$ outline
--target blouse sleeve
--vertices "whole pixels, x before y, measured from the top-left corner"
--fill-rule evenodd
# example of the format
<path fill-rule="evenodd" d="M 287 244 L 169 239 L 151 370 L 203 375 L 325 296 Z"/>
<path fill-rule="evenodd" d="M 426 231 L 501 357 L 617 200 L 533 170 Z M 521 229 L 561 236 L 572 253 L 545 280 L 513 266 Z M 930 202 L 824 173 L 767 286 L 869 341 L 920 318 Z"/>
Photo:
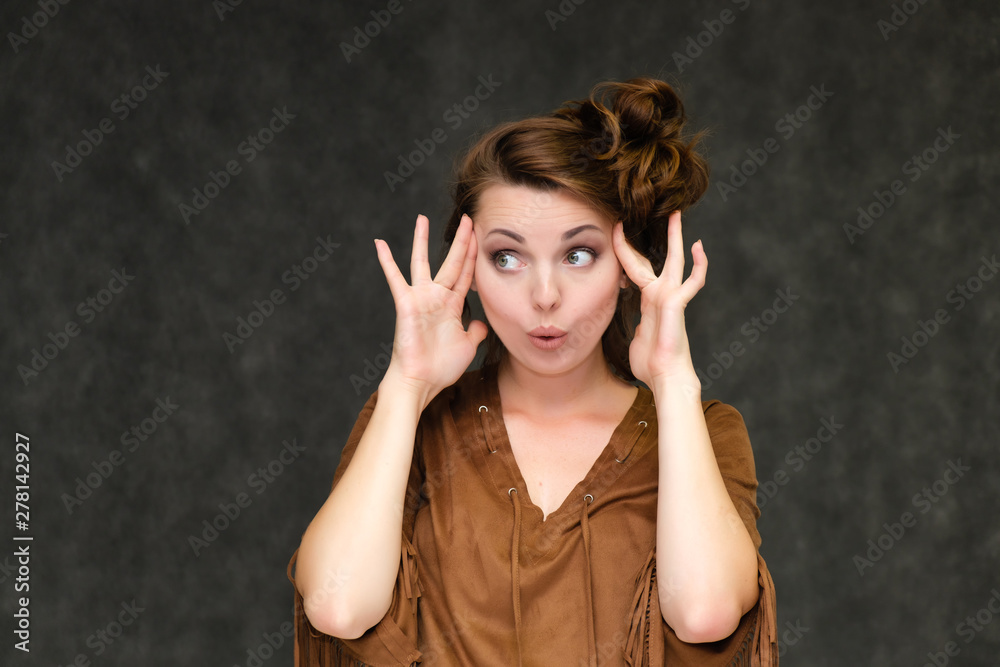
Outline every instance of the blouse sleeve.
<path fill-rule="evenodd" d="M 412 543 L 415 515 L 421 501 L 420 490 L 424 474 L 420 452 L 422 429 L 418 423 L 415 440 L 413 457 L 404 505 L 400 563 L 389 609 L 381 621 L 356 639 L 343 639 L 324 634 L 313 627 L 304 611 L 304 601 L 295 581 L 292 569 L 299 553 L 297 548 L 288 563 L 287 575 L 294 588 L 294 615 L 295 637 L 294 666 L 299 667 L 356 667 L 409 666 L 419 659 L 417 628 L 418 599 L 422 591 L 416 565 L 416 552 Z M 342 452 L 340 461 L 335 471 L 331 491 L 336 487 L 350 463 L 375 407 L 377 400 L 377 389 L 362 408 Z"/>
<path fill-rule="evenodd" d="M 715 400 L 703 403 L 706 422 L 722 478 L 731 499 L 757 551 L 759 597 L 756 605 L 742 617 L 736 630 L 727 638 L 716 642 L 700 643 L 686 643 L 680 640 L 661 616 L 658 602 L 654 551 L 648 555 L 645 568 L 637 579 L 637 604 L 627 651 L 627 662 L 634 667 L 657 664 L 729 667 L 774 667 L 778 665 L 776 626 L 776 603 L 774 585 L 760 551 L 761 539 L 755 524 L 761 513 L 756 503 L 757 482 L 752 448 L 743 418 L 734 407 Z M 656 618 L 662 625 L 663 633 L 652 632 Z"/>
<path fill-rule="evenodd" d="M 765 562 L 760 553 L 761 539 L 755 523 L 761 514 L 756 502 L 757 480 L 753 453 L 747 429 L 741 414 L 732 406 L 714 400 L 703 403 L 706 421 L 724 485 L 757 551 L 759 598 L 756 606 L 744 615 L 737 629 L 729 638 L 707 645 L 683 645 L 700 646 L 726 657 L 725 665 L 749 665 L 753 667 L 772 667 L 778 664 L 776 628 L 776 601 L 774 585 Z M 681 659 L 679 664 L 690 664 Z"/>
<path fill-rule="evenodd" d="M 742 416 L 735 407 L 717 401 L 710 401 L 705 406 L 706 420 L 722 478 L 737 511 L 757 550 L 759 597 L 757 605 L 745 615 L 737 632 L 727 640 L 732 645 L 740 638 L 742 627 L 747 626 L 746 640 L 740 639 L 736 656 L 746 653 L 743 661 L 731 663 L 767 667 L 778 664 L 776 622 L 776 596 L 773 581 L 760 551 L 762 540 L 755 524 L 762 514 L 755 501 L 758 484 L 753 453 L 747 429 Z M 746 646 L 751 650 L 745 651 L 742 646 Z"/>

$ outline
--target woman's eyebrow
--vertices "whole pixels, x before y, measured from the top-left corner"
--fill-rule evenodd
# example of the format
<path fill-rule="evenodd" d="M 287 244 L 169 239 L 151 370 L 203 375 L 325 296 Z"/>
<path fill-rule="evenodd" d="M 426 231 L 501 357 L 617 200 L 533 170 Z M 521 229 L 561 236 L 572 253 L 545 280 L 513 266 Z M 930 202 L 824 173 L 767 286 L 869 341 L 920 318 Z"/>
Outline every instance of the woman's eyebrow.
<path fill-rule="evenodd" d="M 520 243 L 526 242 L 523 236 L 507 229 L 498 228 L 494 229 L 487 233 L 487 237 L 493 234 L 501 234 L 509 237 Z"/>
<path fill-rule="evenodd" d="M 586 224 L 574 228 L 565 232 L 562 236 L 562 240 L 568 240 L 582 232 L 591 229 L 600 231 L 600 228 L 592 224 Z M 492 230 L 486 235 L 487 237 L 495 233 L 507 236 L 520 243 L 524 243 L 525 239 L 522 235 L 507 229 L 498 228 Z"/>
<path fill-rule="evenodd" d="M 593 229 L 599 231 L 601 231 L 599 227 L 595 225 L 591 224 L 586 224 L 574 228 L 564 233 L 561 240 L 567 240 L 586 230 Z"/>

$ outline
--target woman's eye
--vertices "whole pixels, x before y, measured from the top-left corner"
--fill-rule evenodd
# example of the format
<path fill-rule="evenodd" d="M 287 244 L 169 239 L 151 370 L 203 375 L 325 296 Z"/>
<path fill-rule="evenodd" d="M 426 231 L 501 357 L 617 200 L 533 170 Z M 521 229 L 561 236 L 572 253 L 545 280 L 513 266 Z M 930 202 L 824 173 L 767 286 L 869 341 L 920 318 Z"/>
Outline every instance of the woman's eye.
<path fill-rule="evenodd" d="M 567 258 L 572 265 L 586 265 L 592 263 L 596 257 L 595 253 L 589 249 L 579 248 L 570 252 Z"/>
<path fill-rule="evenodd" d="M 516 258 L 510 253 L 503 251 L 495 251 L 491 256 L 494 263 L 498 268 L 507 269 L 514 267 L 517 263 Z"/>

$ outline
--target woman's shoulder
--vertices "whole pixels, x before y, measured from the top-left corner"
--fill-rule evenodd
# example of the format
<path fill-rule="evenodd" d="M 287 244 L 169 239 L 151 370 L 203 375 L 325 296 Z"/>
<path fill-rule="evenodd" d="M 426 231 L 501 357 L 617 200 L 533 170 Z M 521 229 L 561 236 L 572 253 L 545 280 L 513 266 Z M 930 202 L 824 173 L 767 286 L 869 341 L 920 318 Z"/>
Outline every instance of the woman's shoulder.
<path fill-rule="evenodd" d="M 741 423 L 743 420 L 742 415 L 734 405 L 724 402 L 718 399 L 710 399 L 708 400 L 702 400 L 703 411 L 707 419 L 738 419 Z"/>
<path fill-rule="evenodd" d="M 750 470 L 754 470 L 753 452 L 747 427 L 741 412 L 734 406 L 716 399 L 701 401 L 707 426 L 717 459 L 727 459 L 738 461 Z"/>
<path fill-rule="evenodd" d="M 482 368 L 468 369 L 451 385 L 440 391 L 428 404 L 424 412 L 432 414 L 439 414 L 443 411 L 452 412 L 463 409 L 463 407 L 474 404 L 477 406 L 490 401 L 490 376 L 488 370 Z"/>

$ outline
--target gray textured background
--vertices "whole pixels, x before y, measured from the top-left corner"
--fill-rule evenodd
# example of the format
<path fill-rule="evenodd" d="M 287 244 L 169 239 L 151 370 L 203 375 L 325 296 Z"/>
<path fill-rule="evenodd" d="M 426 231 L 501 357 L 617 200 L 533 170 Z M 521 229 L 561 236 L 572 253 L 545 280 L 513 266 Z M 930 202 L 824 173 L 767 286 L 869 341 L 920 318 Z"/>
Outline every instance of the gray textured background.
<path fill-rule="evenodd" d="M 1000 278 L 968 283 L 1000 249 L 997 223 L 999 22 L 994 1 L 779 3 L 753 1 L 571 3 L 540 3 L 409 2 L 349 63 L 339 47 L 387 3 L 242 3 L 221 14 L 210 0 L 152 3 L 70 2 L 26 40 L 12 39 L 40 9 L 37 1 L 15 0 L 0 9 L 1 235 L 2 376 L 0 398 L 3 546 L 0 550 L 4 665 L 247 665 L 263 641 L 292 617 L 286 562 L 325 495 L 356 413 L 380 379 L 395 313 L 371 240 L 382 236 L 405 264 L 416 213 L 428 214 L 436 241 L 447 210 L 451 158 L 482 129 L 584 96 L 598 80 L 646 74 L 677 79 L 696 127 L 708 128 L 713 181 L 704 201 L 685 216 L 687 244 L 703 237 L 710 262 L 708 284 L 688 310 L 695 365 L 707 376 L 705 395 L 736 405 L 748 422 L 761 484 L 763 551 L 776 580 L 786 665 L 922 665 L 954 641 L 952 665 L 1000 665 L 1000 622 L 986 605 L 1000 585 L 997 485 Z M 14 440 L 18 431 L 31 437 L 31 654 L 13 650 Z M 276 288 L 287 299 L 232 353 L 222 337 Z M 843 228 L 898 178 L 906 190 L 864 234 L 850 239 Z M 392 191 L 383 175 L 439 127 L 447 139 Z M 179 210 L 231 159 L 242 169 L 188 225 Z M 243 492 L 250 505 L 197 556 L 189 540 Z M 63 498 L 116 449 L 125 461 L 70 513 Z M 780 148 L 735 192 L 719 192 L 738 164 L 772 137 Z M 115 127 L 71 173 L 52 167 L 105 118 Z M 275 107 L 295 116 L 251 162 L 238 146 L 269 123 Z M 945 321 L 908 362 L 894 369 L 887 358 L 941 309 Z M 42 371 L 25 379 L 18 370 L 71 322 L 80 327 Z M 340 245 L 295 289 L 284 273 L 312 253 L 318 236 Z M 153 415 L 159 398 L 180 406 L 132 451 L 120 435 Z M 140 84 L 148 66 L 170 73 L 124 119 L 115 100 Z M 443 115 L 489 77 L 501 84 L 457 127 Z M 790 137 L 778 121 L 807 102 L 812 86 L 834 93 Z M 932 146 L 940 128 L 960 135 L 915 181 L 905 163 Z M 958 460 L 969 469 L 932 505 L 913 499 Z M 99 314 L 77 306 L 100 294 L 121 267 L 135 277 Z M 293 440 L 306 450 L 269 482 L 253 475 Z M 98 637 L 132 600 L 142 611 L 110 645 Z M 831 417 L 841 428 L 806 459 L 798 453 Z M 860 575 L 856 561 L 880 536 L 889 549 Z M 916 12 L 886 37 L 877 24 L 905 6 Z M 799 299 L 775 319 L 768 313 L 779 289 Z M 915 520 L 897 540 L 882 533 L 906 512 Z M 702 52 L 679 68 L 676 57 L 702 34 Z M 709 366 L 736 342 L 745 350 L 727 365 Z M 728 8 L 733 20 L 716 35 L 703 31 Z M 263 664 L 290 664 L 291 646 L 283 645 Z M 982 288 L 959 307 L 956 285 Z M 964 624 L 979 612 L 981 630 Z"/>

